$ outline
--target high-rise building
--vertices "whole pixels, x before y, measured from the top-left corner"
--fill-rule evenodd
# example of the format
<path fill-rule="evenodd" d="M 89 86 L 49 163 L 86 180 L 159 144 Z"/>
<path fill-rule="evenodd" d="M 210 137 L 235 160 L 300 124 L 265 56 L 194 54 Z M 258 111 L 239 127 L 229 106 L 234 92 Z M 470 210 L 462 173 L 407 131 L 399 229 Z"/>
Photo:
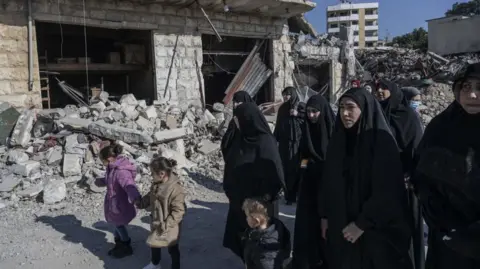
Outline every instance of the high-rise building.
<path fill-rule="evenodd" d="M 327 7 L 327 32 L 331 34 L 338 35 L 340 31 L 341 26 L 351 27 L 354 32 L 354 48 L 377 47 L 378 38 L 378 33 L 379 29 L 378 22 L 378 16 L 379 3 L 360 3 L 356 4 L 350 3 L 343 3 Z"/>

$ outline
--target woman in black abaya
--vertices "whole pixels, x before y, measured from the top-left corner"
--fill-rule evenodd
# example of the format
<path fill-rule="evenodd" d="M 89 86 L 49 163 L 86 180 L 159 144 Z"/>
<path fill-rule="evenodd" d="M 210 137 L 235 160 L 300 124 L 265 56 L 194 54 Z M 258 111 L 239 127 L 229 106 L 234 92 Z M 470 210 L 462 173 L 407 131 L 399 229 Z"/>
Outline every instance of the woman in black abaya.
<path fill-rule="evenodd" d="M 425 220 L 429 227 L 426 269 L 476 269 L 480 268 L 480 131 L 480 62 L 469 66 L 459 74 L 454 83 L 453 88 L 455 99 L 449 107 L 430 122 L 417 152 L 418 163 L 412 181 L 421 203 Z"/>
<path fill-rule="evenodd" d="M 283 166 L 286 184 L 286 191 L 285 196 L 287 204 L 291 204 L 296 202 L 299 177 L 300 163 L 299 147 L 302 134 L 301 128 L 303 121 L 303 119 L 298 110 L 299 99 L 295 88 L 291 87 L 287 87 L 282 93 L 285 101 L 280 107 L 278 111 L 276 125 L 274 135 L 278 142 L 279 151 Z"/>
<path fill-rule="evenodd" d="M 242 237 L 245 231 L 248 227 L 245 214 L 242 210 L 242 204 L 246 198 L 252 198 L 261 199 L 269 205 L 267 209 L 272 217 L 278 217 L 278 212 L 275 207 L 278 199 L 278 194 L 284 186 L 284 178 L 282 166 L 275 138 L 271 132 L 265 117 L 254 103 L 243 103 L 236 108 L 234 112 L 234 121 L 237 126 L 239 133 L 234 140 L 229 151 L 225 164 L 225 173 L 223 185 L 225 193 L 229 201 L 229 209 L 225 231 L 223 245 L 231 250 L 238 256 L 243 258 L 243 250 Z"/>
<path fill-rule="evenodd" d="M 323 189 L 325 220 L 322 224 L 322 233 L 326 234 L 327 246 L 329 250 L 329 267 L 336 269 L 409 269 L 414 268 L 408 253 L 411 239 L 406 191 L 404 184 L 402 165 L 396 144 L 379 103 L 364 88 L 351 88 L 340 99 L 335 131 L 329 144 L 323 178 Z"/>
<path fill-rule="evenodd" d="M 303 159 L 308 160 L 306 171 L 300 184 L 300 189 L 295 222 L 295 227 L 293 251 L 293 269 L 302 269 L 327 268 L 325 254 L 325 242 L 321 235 L 320 224 L 323 213 L 318 203 L 320 199 L 321 176 L 326 158 L 326 153 L 328 144 L 331 137 L 334 125 L 334 114 L 327 100 L 320 95 L 314 95 L 308 101 L 306 105 L 306 111 L 307 117 L 304 127 L 301 155 Z"/>
<path fill-rule="evenodd" d="M 234 123 L 233 118 L 229 123 L 229 124 L 225 133 L 222 138 L 221 145 L 221 150 L 225 161 L 232 143 L 235 138 L 235 136 L 238 132 L 237 128 Z M 239 105 L 243 103 L 255 103 L 254 101 L 248 93 L 244 91 L 237 91 L 233 96 L 233 111 Z"/>
<path fill-rule="evenodd" d="M 383 108 L 387 121 L 390 125 L 392 133 L 396 140 L 399 149 L 403 167 L 404 176 L 407 180 L 412 173 L 414 155 L 423 134 L 423 127 L 417 114 L 411 107 L 407 99 L 395 83 L 383 79 L 380 80 L 374 93 Z M 425 259 L 424 248 L 423 221 L 417 199 L 414 194 L 413 189 L 409 186 L 408 194 L 408 199 L 410 206 L 413 230 L 413 255 L 415 259 L 415 268 L 420 269 L 424 268 L 423 264 Z"/>

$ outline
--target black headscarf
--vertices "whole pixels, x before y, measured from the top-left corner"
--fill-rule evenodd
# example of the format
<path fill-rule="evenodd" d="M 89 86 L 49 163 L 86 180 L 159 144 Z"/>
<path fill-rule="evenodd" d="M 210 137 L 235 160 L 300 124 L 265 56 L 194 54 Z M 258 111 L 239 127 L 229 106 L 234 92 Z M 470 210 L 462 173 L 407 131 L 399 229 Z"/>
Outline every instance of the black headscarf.
<path fill-rule="evenodd" d="M 334 128 L 334 114 L 328 101 L 321 95 L 318 94 L 313 96 L 307 101 L 306 108 L 311 107 L 316 109 L 321 112 L 317 122 L 313 124 L 307 117 L 305 127 L 305 145 L 308 150 L 309 154 L 311 158 L 318 162 L 325 161 L 327 148 L 330 139 Z"/>
<path fill-rule="evenodd" d="M 268 193 L 272 197 L 276 197 L 280 189 L 285 186 L 283 170 L 281 161 L 276 141 L 265 118 L 257 106 L 252 103 L 244 103 L 235 108 L 234 115 L 238 119 L 239 127 L 239 140 L 235 142 L 234 146 L 231 150 L 233 153 L 228 156 L 226 168 L 238 172 L 238 168 L 244 173 L 251 173 L 251 178 L 241 179 L 246 182 L 257 179 L 263 182 L 254 182 L 246 185 L 255 186 L 259 188 L 255 190 L 248 190 L 249 192 Z M 252 167 L 260 170 L 252 171 L 243 171 L 247 167 Z M 256 167 L 259 165 L 264 167 Z"/>
<path fill-rule="evenodd" d="M 230 147 L 234 139 L 237 132 L 237 129 L 233 120 L 231 120 L 223 137 L 222 136 L 221 146 L 221 150 L 225 161 Z M 240 103 L 254 103 L 254 101 L 248 93 L 244 91 L 237 91 L 233 96 L 233 102 Z"/>
<path fill-rule="evenodd" d="M 397 146 L 386 121 L 381 106 L 372 95 L 362 88 L 352 88 L 343 95 L 340 100 L 347 97 L 353 99 L 359 106 L 361 110 L 361 116 L 355 125 L 350 129 L 346 129 L 341 121 L 341 112 L 338 113 L 335 129 L 327 151 L 327 159 L 323 176 L 324 187 L 323 192 L 326 216 L 329 222 L 328 241 L 336 252 L 341 252 L 332 256 L 332 268 L 369 268 L 372 264 L 360 266 L 365 250 L 359 247 L 370 248 L 383 247 L 385 239 L 397 248 L 396 252 L 408 253 L 409 243 L 409 226 L 405 216 L 407 208 L 402 166 L 398 152 Z M 343 238 L 342 231 L 350 222 L 354 222 L 361 229 L 367 232 L 362 237 L 378 234 L 377 243 L 372 236 L 368 246 L 362 244 L 367 238 L 361 238 L 359 243 L 351 244 Z M 375 248 L 368 251 L 375 252 Z M 391 257 L 398 256 L 394 253 Z"/>
<path fill-rule="evenodd" d="M 277 114 L 276 127 L 274 132 L 275 138 L 279 141 L 283 138 L 292 141 L 299 139 L 301 134 L 300 125 L 295 122 L 294 116 L 290 116 L 290 109 L 297 109 L 299 101 L 298 95 L 294 87 L 287 87 L 282 93 L 282 95 L 291 95 L 290 99 L 282 104 L 279 109 Z"/>
<path fill-rule="evenodd" d="M 413 87 L 402 87 L 401 90 L 407 100 L 407 101 L 411 101 L 413 97 L 420 95 L 421 95 L 421 93 L 417 88 Z"/>

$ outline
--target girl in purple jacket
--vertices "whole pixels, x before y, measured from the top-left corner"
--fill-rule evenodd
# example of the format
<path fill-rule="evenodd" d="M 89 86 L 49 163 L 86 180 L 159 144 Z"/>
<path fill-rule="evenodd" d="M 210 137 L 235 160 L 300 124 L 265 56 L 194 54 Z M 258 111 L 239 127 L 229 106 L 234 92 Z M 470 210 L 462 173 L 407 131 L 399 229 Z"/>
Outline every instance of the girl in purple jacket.
<path fill-rule="evenodd" d="M 134 181 L 136 174 L 136 167 L 129 159 L 121 155 L 123 149 L 121 145 L 114 144 L 103 148 L 100 152 L 99 156 L 106 168 L 105 178 L 100 180 L 97 185 L 102 185 L 107 187 L 107 191 L 104 203 L 104 209 L 106 221 L 115 225 L 114 235 L 115 241 L 115 246 L 107 254 L 116 258 L 121 258 L 132 255 L 133 251 L 131 245 L 131 241 L 126 227 L 136 215 L 136 210 L 134 204 L 141 196 L 136 186 Z"/>

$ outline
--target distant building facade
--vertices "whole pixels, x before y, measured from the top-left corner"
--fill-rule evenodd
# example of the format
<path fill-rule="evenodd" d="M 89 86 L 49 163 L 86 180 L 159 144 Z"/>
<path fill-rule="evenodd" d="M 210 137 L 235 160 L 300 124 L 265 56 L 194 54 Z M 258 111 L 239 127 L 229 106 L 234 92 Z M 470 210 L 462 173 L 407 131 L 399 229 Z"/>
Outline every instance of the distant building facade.
<path fill-rule="evenodd" d="M 447 55 L 465 53 L 472 53 L 480 51 L 480 36 L 478 32 L 480 28 L 480 15 L 475 16 L 456 16 L 446 17 L 428 20 L 428 50 L 441 55 Z"/>
<path fill-rule="evenodd" d="M 341 25 L 342 26 L 351 27 L 354 32 L 354 47 L 357 48 L 376 47 L 379 39 L 378 34 L 379 27 L 378 23 L 379 15 L 379 2 L 373 3 L 361 3 L 357 4 L 347 3 L 343 3 L 327 7 L 327 32 L 335 35 L 339 35 Z"/>

